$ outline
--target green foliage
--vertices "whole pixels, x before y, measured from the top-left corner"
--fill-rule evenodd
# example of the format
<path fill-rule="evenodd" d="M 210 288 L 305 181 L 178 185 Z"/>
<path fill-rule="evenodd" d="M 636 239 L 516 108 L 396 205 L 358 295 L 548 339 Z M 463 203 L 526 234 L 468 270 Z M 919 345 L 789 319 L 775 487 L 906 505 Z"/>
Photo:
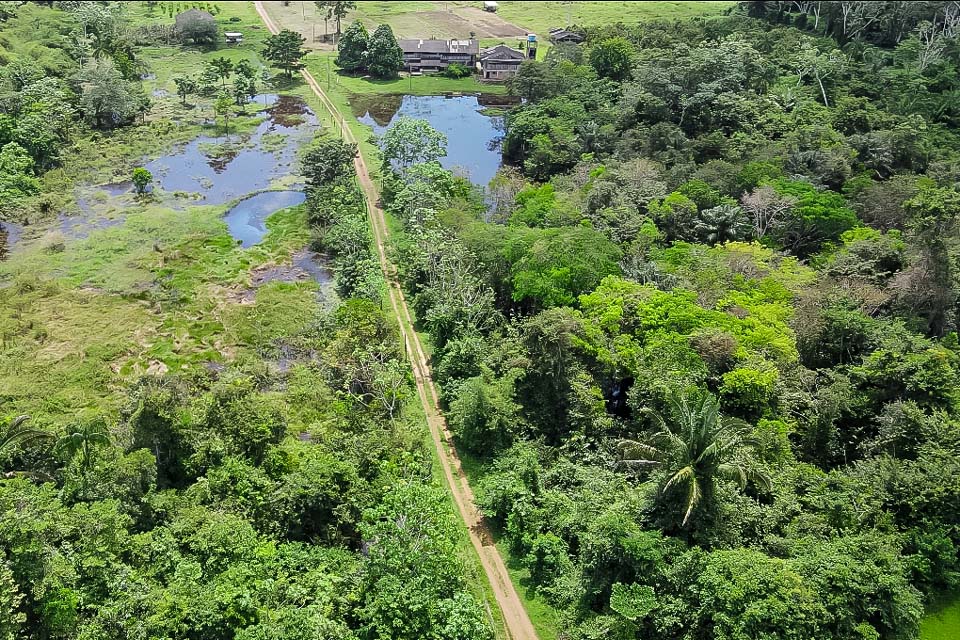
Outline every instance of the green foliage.
<path fill-rule="evenodd" d="M 509 445 L 518 426 L 519 416 L 519 408 L 511 399 L 509 389 L 502 383 L 494 385 L 484 381 L 482 377 L 475 377 L 467 380 L 460 386 L 456 397 L 450 404 L 448 419 L 454 433 L 466 449 L 481 455 L 490 455 Z"/>
<path fill-rule="evenodd" d="M 610 38 L 592 46 L 589 56 L 590 63 L 600 77 L 616 80 L 622 80 L 629 77 L 633 56 L 636 52 L 630 42 L 623 38 Z"/>
<path fill-rule="evenodd" d="M 337 44 L 338 56 L 335 62 L 340 68 L 349 73 L 356 73 L 366 68 L 369 37 L 367 30 L 361 21 L 355 20 L 346 29 Z"/>
<path fill-rule="evenodd" d="M 306 55 L 307 51 L 302 46 L 307 40 L 296 32 L 285 29 L 278 33 L 267 37 L 264 42 L 264 48 L 262 54 L 272 65 L 284 71 L 288 78 L 292 77 L 293 72 L 303 68 L 302 58 Z"/>
<path fill-rule="evenodd" d="M 445 135 L 432 128 L 426 120 L 401 117 L 387 130 L 379 141 L 384 167 L 394 166 L 405 176 L 413 165 L 431 163 L 446 155 L 447 140 Z"/>
<path fill-rule="evenodd" d="M 138 167 L 133 170 L 132 179 L 136 190 L 138 194 L 144 194 L 146 191 L 153 178 L 152 174 L 146 169 L 142 167 Z"/>
<path fill-rule="evenodd" d="M 40 182 L 33 175 L 34 162 L 26 150 L 15 142 L 7 142 L 0 150 L 0 210 L 8 210 L 19 203 L 24 197 L 38 193 L 40 189 Z"/>
<path fill-rule="evenodd" d="M 369 73 L 376 78 L 387 79 L 396 77 L 403 64 L 403 53 L 397 42 L 390 25 L 382 24 L 371 35 L 368 42 L 365 61 Z"/>
<path fill-rule="evenodd" d="M 466 66 L 460 63 L 454 62 L 449 64 L 443 73 L 447 77 L 454 79 L 459 79 L 467 77 L 471 75 L 471 70 Z"/>

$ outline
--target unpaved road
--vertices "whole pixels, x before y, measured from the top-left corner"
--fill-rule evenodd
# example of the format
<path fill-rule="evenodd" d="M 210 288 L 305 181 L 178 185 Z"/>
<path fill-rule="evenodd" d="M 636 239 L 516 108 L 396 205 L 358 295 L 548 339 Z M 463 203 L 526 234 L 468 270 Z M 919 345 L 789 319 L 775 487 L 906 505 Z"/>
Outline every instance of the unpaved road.
<path fill-rule="evenodd" d="M 380 264 L 387 282 L 392 309 L 397 318 L 414 375 L 418 393 L 443 470 L 447 486 L 453 497 L 501 610 L 511 640 L 537 640 L 537 635 L 512 583 L 503 560 L 493 542 L 486 524 L 476 508 L 472 491 L 467 481 L 445 420 L 439 408 L 438 397 L 426 356 L 418 336 L 413 327 L 412 317 L 396 277 L 396 269 L 388 260 L 385 249 L 389 233 L 383 211 L 377 205 L 379 197 L 361 153 L 354 161 L 356 172 L 367 202 L 367 208 L 377 247 Z M 341 123 L 344 139 L 349 142 L 357 142 L 340 113 L 308 71 L 302 70 L 303 77 L 333 118 Z M 263 2 L 254 2 L 257 11 L 271 33 L 277 33 L 280 29 L 267 13 Z"/>

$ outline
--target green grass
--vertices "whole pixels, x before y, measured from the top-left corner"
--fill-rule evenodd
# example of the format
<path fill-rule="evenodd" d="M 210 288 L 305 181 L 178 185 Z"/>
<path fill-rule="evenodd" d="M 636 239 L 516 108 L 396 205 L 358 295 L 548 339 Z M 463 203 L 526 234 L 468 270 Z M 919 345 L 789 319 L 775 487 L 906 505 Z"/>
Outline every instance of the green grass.
<path fill-rule="evenodd" d="M 661 19 L 666 20 L 687 19 L 704 16 L 718 15 L 728 8 L 734 6 L 736 2 L 684 2 L 680 1 L 666 2 L 639 1 L 625 2 L 569 2 L 525 1 L 499 1 L 498 15 L 508 21 L 540 35 L 544 40 L 550 28 L 572 25 L 587 26 L 599 26 L 621 22 L 627 24 Z"/>
<path fill-rule="evenodd" d="M 920 640 L 954 640 L 960 637 L 960 597 L 955 596 L 931 607 L 921 622 L 920 635 Z"/>

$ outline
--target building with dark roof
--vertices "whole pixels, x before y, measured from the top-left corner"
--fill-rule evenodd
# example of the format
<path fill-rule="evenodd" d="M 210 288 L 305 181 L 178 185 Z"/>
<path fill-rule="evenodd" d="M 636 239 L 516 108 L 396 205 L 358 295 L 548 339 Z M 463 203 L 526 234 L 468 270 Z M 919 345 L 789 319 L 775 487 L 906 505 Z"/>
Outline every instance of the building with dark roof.
<path fill-rule="evenodd" d="M 444 71 L 452 63 L 458 63 L 472 69 L 476 64 L 479 51 L 479 43 L 476 39 L 458 40 L 416 39 L 400 39 L 398 43 L 403 52 L 404 69 L 411 72 L 418 72 L 427 73 Z"/>
<path fill-rule="evenodd" d="M 479 58 L 482 80 L 494 82 L 504 81 L 516 75 L 520 65 L 526 58 L 525 52 L 509 47 L 502 43 L 481 52 Z"/>
<path fill-rule="evenodd" d="M 579 44 L 585 41 L 585 37 L 580 33 L 562 28 L 551 28 L 549 31 L 549 39 L 556 44 L 566 43 Z"/>

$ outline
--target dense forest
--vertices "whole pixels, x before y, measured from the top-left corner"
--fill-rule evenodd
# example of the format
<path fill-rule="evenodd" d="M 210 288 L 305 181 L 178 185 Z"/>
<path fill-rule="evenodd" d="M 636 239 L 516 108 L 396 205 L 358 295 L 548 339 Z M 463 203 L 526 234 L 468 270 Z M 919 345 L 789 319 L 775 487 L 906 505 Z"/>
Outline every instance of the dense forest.
<path fill-rule="evenodd" d="M 426 338 L 446 415 L 478 502 L 527 595 L 558 612 L 562 640 L 911 640 L 933 601 L 960 588 L 960 41 L 958 2 L 755 2 L 713 18 L 580 28 L 585 44 L 552 46 L 543 61 L 525 61 L 508 88 L 523 101 L 505 115 L 503 167 L 486 191 L 439 165 L 447 141 L 424 121 L 403 119 L 379 139 L 383 206 L 396 224 L 389 255 Z M 308 196 L 298 214 L 332 267 L 338 299 L 325 307 L 304 283 L 270 282 L 242 304 L 202 297 L 250 280 L 250 268 L 290 218 L 274 218 L 266 246 L 245 254 L 204 207 L 146 208 L 163 223 L 192 224 L 180 239 L 133 236 L 150 257 L 111 244 L 123 272 L 149 273 L 148 286 L 120 291 L 86 285 L 103 267 L 85 263 L 63 276 L 0 276 L 0 639 L 381 640 L 492 640 L 497 623 L 448 495 L 442 489 L 397 323 L 384 305 L 384 282 L 354 164 L 359 148 L 322 129 L 297 162 Z M 0 220 L 51 217 L 72 197 L 71 157 L 161 129 L 242 126 L 248 84 L 223 96 L 234 62 L 203 59 L 205 31 L 177 43 L 165 28 L 132 24 L 123 3 L 0 3 Z M 155 115 L 138 79 L 150 71 L 146 50 L 178 49 L 181 93 Z M 27 388 L 76 309 L 98 317 L 76 331 L 105 334 L 50 365 L 48 394 Z M 274 90 L 295 88 L 301 40 L 289 31 L 256 54 L 278 51 Z M 123 304 L 147 330 L 154 317 L 174 339 L 132 346 L 111 322 Z M 135 369 L 131 351 L 166 348 L 180 368 Z M 228 359 L 188 359 L 192 339 L 204 358 L 233 338 Z M 253 53 L 250 79 L 271 76 Z M 61 243 L 44 255 L 70 253 Z"/>
<path fill-rule="evenodd" d="M 960 6 L 953 2 L 751 2 L 718 19 L 587 28 L 583 46 L 554 46 L 544 62 L 525 62 L 510 87 L 525 103 L 509 113 L 502 151 L 507 163 L 485 196 L 436 164 L 443 137 L 411 122 L 396 126 L 381 142 L 385 166 L 394 170 L 383 192 L 385 206 L 405 227 L 394 255 L 423 327 L 434 341 L 433 366 L 460 449 L 477 459 L 478 501 L 528 575 L 524 584 L 562 612 L 563 638 L 741 639 L 746 638 L 914 639 L 927 602 L 959 586 L 960 463 L 957 224 L 960 207 L 960 141 L 957 136 Z"/>

